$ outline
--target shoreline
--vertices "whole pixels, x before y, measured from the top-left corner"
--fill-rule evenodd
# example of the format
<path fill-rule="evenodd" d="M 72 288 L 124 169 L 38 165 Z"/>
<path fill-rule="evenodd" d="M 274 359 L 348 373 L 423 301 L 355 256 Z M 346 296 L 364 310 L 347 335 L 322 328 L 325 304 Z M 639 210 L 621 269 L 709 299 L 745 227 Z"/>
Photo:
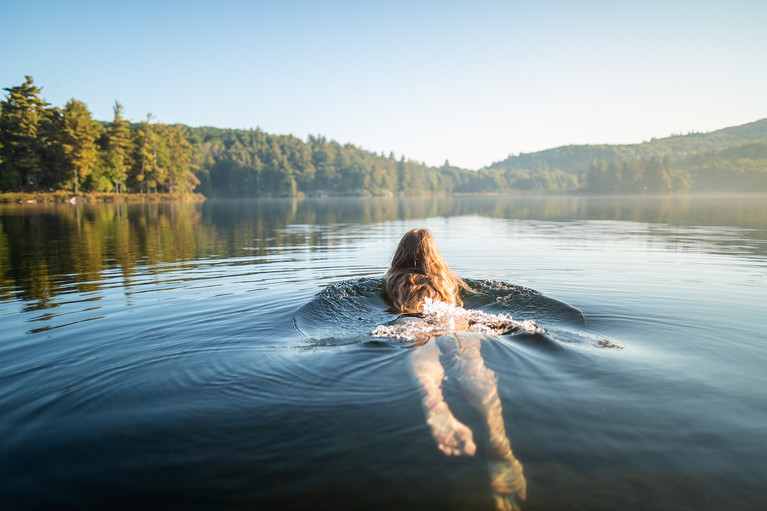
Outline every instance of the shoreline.
<path fill-rule="evenodd" d="M 650 199 L 667 198 L 675 199 L 686 198 L 749 197 L 766 195 L 767 192 L 722 191 L 718 192 L 678 192 L 655 194 L 606 194 L 592 193 L 576 190 L 577 191 L 553 192 L 549 191 L 529 192 L 441 193 L 406 195 L 392 194 L 393 195 L 353 194 L 331 195 L 304 195 L 269 197 L 206 197 L 199 193 L 176 194 L 162 193 L 141 194 L 137 193 L 81 193 L 77 195 L 66 191 L 44 192 L 0 192 L 0 204 L 68 204 L 167 202 L 181 201 L 186 202 L 200 202 L 208 200 L 273 199 L 298 199 L 369 198 L 420 197 L 448 196 L 457 197 L 512 197 L 520 199 L 534 197 L 615 198 L 635 199 L 640 198 Z"/>
<path fill-rule="evenodd" d="M 6 192 L 0 193 L 0 203 L 11 204 L 39 204 L 116 203 L 183 201 L 202 201 L 206 199 L 203 195 L 195 193 L 187 194 L 155 193 L 149 194 L 127 193 L 81 193 L 76 195 L 70 192 L 60 191 L 53 192 Z"/>

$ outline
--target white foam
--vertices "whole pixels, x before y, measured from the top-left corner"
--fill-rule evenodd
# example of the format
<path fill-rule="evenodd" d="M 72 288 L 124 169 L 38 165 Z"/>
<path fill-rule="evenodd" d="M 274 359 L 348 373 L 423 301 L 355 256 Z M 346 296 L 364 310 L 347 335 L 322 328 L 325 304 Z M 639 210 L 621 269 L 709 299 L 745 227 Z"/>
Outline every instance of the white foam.
<path fill-rule="evenodd" d="M 389 337 L 407 340 L 415 340 L 420 337 L 429 336 L 434 336 L 461 331 L 469 331 L 478 332 L 490 335 L 500 335 L 514 331 L 522 331 L 532 333 L 537 333 L 545 331 L 530 320 L 518 321 L 506 314 L 492 314 L 477 310 L 465 309 L 426 297 L 424 302 L 422 318 L 413 318 L 413 320 L 401 321 L 388 325 L 381 325 L 375 328 L 371 334 L 375 337 Z"/>

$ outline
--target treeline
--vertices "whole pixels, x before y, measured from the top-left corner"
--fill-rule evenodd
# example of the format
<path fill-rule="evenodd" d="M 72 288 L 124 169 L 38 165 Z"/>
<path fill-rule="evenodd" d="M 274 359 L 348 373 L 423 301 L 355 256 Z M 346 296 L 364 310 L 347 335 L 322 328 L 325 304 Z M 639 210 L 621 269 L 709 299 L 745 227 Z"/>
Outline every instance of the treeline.
<path fill-rule="evenodd" d="M 523 167 L 533 169 L 557 168 L 568 174 L 577 176 L 582 190 L 592 193 L 626 193 L 711 192 L 725 191 L 740 192 L 767 191 L 767 158 L 764 153 L 767 142 L 767 118 L 759 121 L 704 134 L 696 133 L 675 136 L 632 145 L 571 145 L 533 153 L 516 155 L 491 165 L 492 171 Z"/>
<path fill-rule="evenodd" d="M 691 175 L 691 181 L 690 191 L 695 192 L 720 191 L 724 190 L 742 192 L 767 191 L 767 141 L 761 141 L 729 148 L 691 154 L 677 160 L 674 164 L 674 168 Z"/>
<path fill-rule="evenodd" d="M 135 124 L 123 118 L 123 106 L 115 102 L 112 121 L 96 122 L 85 104 L 73 98 L 62 109 L 45 103 L 30 76 L 22 85 L 4 89 L 8 94 L 0 104 L 0 192 L 68 190 L 72 192 L 167 193 L 171 194 L 197 192 L 209 197 L 237 197 L 355 195 L 410 195 L 440 193 L 493 193 L 571 191 L 579 189 L 593 193 L 662 193 L 674 191 L 767 191 L 765 147 L 767 143 L 767 119 L 706 134 L 695 133 L 631 145 L 571 145 L 528 154 L 520 154 L 476 171 L 451 166 L 448 162 L 438 168 L 391 154 L 378 154 L 314 135 L 303 141 L 291 135 L 272 135 L 259 129 L 239 130 L 152 123 L 150 118 Z"/>
<path fill-rule="evenodd" d="M 686 192 L 690 187 L 690 176 L 688 172 L 672 169 L 669 157 L 659 158 L 654 156 L 647 159 L 640 159 L 636 157 L 624 160 L 613 160 L 608 163 L 603 160 L 598 163 L 593 163 L 588 172 L 585 189 L 595 193 L 664 193 L 674 191 Z"/>
<path fill-rule="evenodd" d="M 72 99 L 62 108 L 51 106 L 40 96 L 41 90 L 28 75 L 22 85 L 3 89 L 8 93 L 0 105 L 0 192 L 69 190 L 76 194 L 83 192 L 154 193 L 162 192 L 171 194 L 192 192 L 199 182 L 192 170 L 193 149 L 186 136 L 186 128 L 180 125 L 152 124 L 150 118 L 137 124 L 130 124 L 123 116 L 123 107 L 115 101 L 113 121 L 102 123 L 95 121 L 84 102 Z"/>
<path fill-rule="evenodd" d="M 435 167 L 393 155 L 377 154 L 352 145 L 327 140 L 324 136 L 309 136 L 305 142 L 293 136 L 268 134 L 260 130 L 239 130 L 150 123 L 151 117 L 139 123 L 131 123 L 123 117 L 123 106 L 115 102 L 113 120 L 106 122 L 96 122 L 84 103 L 72 98 L 63 108 L 53 107 L 40 97 L 41 91 L 29 76 L 22 85 L 4 89 L 8 94 L 0 106 L 0 192 L 65 190 L 74 192 L 159 193 L 185 193 L 195 191 L 209 197 L 245 197 L 319 195 L 410 195 L 440 193 L 472 193 L 567 190 L 577 188 L 577 179 L 557 169 L 486 169 L 471 171 L 446 164 Z"/>
<path fill-rule="evenodd" d="M 350 144 L 341 145 L 322 136 L 309 136 L 306 142 L 292 136 L 271 135 L 259 130 L 225 130 L 213 128 L 189 128 L 190 139 L 196 150 L 194 163 L 201 183 L 199 190 L 205 195 L 230 197 L 308 195 L 406 195 L 436 193 L 475 193 L 572 189 L 577 187 L 577 179 L 559 171 L 491 170 L 471 171 L 452 166 L 446 161 L 442 167 L 433 167 L 400 157 L 380 155 L 364 150 Z"/>
<path fill-rule="evenodd" d="M 716 192 L 720 191 L 743 192 L 767 191 L 767 142 L 756 142 L 728 148 L 691 154 L 674 159 L 668 156 L 661 158 L 654 156 L 643 159 L 633 157 L 628 159 L 596 162 L 590 166 L 584 190 L 597 193 L 655 193 L 678 192 Z"/>
<path fill-rule="evenodd" d="M 431 167 L 401 158 L 397 160 L 392 153 L 387 157 L 363 150 L 350 144 L 343 145 L 320 136 L 310 136 L 306 143 L 294 136 L 268 134 L 260 130 L 227 130 L 203 127 L 190 129 L 190 139 L 195 149 L 195 163 L 201 184 L 199 190 L 208 197 L 291 196 L 302 195 L 339 195 L 419 193 L 452 192 L 453 184 L 448 177 L 450 170 Z"/>
<path fill-rule="evenodd" d="M 460 183 L 454 190 L 459 193 L 503 193 L 516 191 L 523 192 L 566 191 L 578 188 L 579 182 L 577 177 L 563 172 L 558 169 L 550 169 L 546 168 L 533 170 L 520 168 L 506 169 L 492 169 L 484 168 L 477 171 L 464 171 L 463 175 L 459 177 Z"/>
<path fill-rule="evenodd" d="M 63 108 L 50 106 L 30 76 L 22 85 L 4 89 L 8 94 L 0 106 L 0 191 L 48 191 L 140 193 L 185 193 L 196 191 L 210 197 L 290 196 L 305 195 L 394 195 L 440 193 L 474 193 L 571 189 L 577 186 L 576 180 L 557 170 L 500 170 L 486 169 L 476 172 L 452 166 L 447 162 L 441 167 L 434 167 L 400 157 L 379 155 L 350 144 L 341 145 L 322 136 L 310 136 L 306 142 L 292 136 L 272 135 L 259 130 L 230 130 L 151 123 L 151 117 L 133 125 L 123 118 L 123 106 L 115 102 L 113 119 L 108 122 L 96 122 L 84 103 L 72 98 Z"/>
<path fill-rule="evenodd" d="M 699 153 L 714 153 L 719 150 L 745 145 L 756 142 L 767 141 L 767 118 L 750 123 L 707 133 L 693 133 L 656 139 L 638 144 L 592 145 L 570 145 L 540 151 L 533 153 L 521 153 L 490 165 L 491 169 L 525 168 L 530 169 L 557 168 L 567 173 L 576 175 L 596 162 L 604 161 L 609 164 L 612 160 L 627 160 L 632 158 L 649 159 L 654 156 L 660 158 L 668 156 L 675 160 Z"/>

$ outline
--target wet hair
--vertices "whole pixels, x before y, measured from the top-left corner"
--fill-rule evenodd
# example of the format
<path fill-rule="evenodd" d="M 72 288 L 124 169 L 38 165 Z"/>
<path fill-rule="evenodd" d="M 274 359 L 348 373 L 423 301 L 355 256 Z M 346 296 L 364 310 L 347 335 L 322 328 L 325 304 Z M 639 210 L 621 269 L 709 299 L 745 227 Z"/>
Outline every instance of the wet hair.
<path fill-rule="evenodd" d="M 466 283 L 452 272 L 441 254 L 430 231 L 426 229 L 414 229 L 407 232 L 402 238 L 396 250 L 390 267 L 387 271 L 385 277 L 386 291 L 396 313 L 413 313 L 422 312 L 425 297 L 455 305 L 463 305 L 460 295 L 462 290 L 470 291 Z"/>

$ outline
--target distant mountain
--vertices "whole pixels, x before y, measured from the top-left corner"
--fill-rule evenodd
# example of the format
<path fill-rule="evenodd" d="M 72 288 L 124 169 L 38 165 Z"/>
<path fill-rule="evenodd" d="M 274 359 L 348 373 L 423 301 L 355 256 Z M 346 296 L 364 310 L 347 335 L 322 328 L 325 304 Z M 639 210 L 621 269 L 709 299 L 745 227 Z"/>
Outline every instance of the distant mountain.
<path fill-rule="evenodd" d="M 633 158 L 647 159 L 654 156 L 660 158 L 668 157 L 674 160 L 680 160 L 696 153 L 709 153 L 719 150 L 731 148 L 751 143 L 767 141 L 767 118 L 750 123 L 706 133 L 696 133 L 672 136 L 638 144 L 602 145 L 571 145 L 530 153 L 522 153 L 492 164 L 488 168 L 501 170 L 524 169 L 533 171 L 558 169 L 566 173 L 574 175 L 585 174 L 594 163 L 604 162 L 609 163 L 615 160 L 627 160 Z"/>

